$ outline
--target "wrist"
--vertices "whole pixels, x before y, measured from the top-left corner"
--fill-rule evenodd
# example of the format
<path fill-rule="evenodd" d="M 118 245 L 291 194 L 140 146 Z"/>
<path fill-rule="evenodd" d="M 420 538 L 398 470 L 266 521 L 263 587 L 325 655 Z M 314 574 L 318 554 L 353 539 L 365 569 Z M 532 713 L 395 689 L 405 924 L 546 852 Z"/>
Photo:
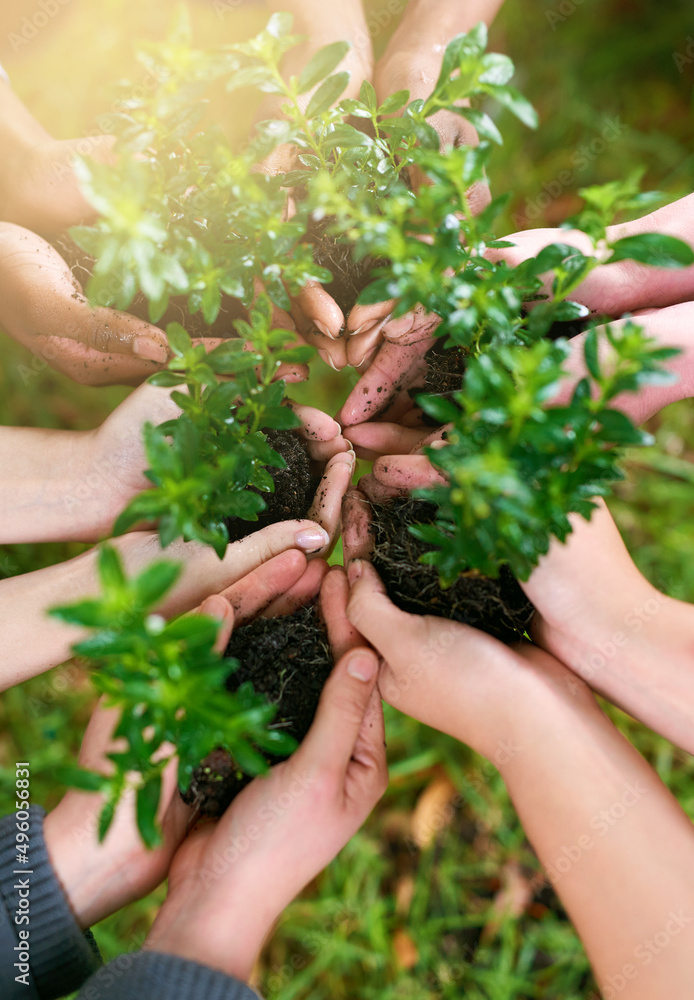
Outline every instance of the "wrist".
<path fill-rule="evenodd" d="M 245 982 L 249 980 L 261 949 L 277 918 L 275 913 L 258 907 L 260 894 L 255 886 L 249 891 L 237 891 L 225 886 L 225 898 L 218 906 L 210 899 L 204 898 L 199 906 L 187 897 L 180 906 L 170 895 L 159 912 L 142 949 L 173 955 L 204 965 Z M 233 910 L 229 901 L 235 898 L 238 903 Z"/>

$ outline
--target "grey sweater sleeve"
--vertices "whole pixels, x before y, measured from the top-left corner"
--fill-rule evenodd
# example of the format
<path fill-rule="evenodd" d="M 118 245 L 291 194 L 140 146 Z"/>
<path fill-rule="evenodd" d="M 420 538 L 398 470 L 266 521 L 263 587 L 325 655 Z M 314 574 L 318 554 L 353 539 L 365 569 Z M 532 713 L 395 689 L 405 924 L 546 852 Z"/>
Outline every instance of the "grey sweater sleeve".
<path fill-rule="evenodd" d="M 29 809 L 29 839 L 26 855 L 18 854 L 16 838 L 17 827 L 14 813 L 0 820 L 0 983 L 2 1000 L 55 1000 L 79 988 L 100 964 L 100 955 L 91 934 L 83 934 L 74 916 L 49 859 L 43 835 L 44 810 L 32 805 Z M 24 856 L 29 863 L 21 863 Z"/>
<path fill-rule="evenodd" d="M 99 970 L 85 983 L 76 1000 L 131 1000 L 142 997 L 148 1000 L 259 1000 L 258 995 L 245 984 L 221 972 L 188 960 L 152 951 L 145 951 L 132 954 L 124 954 Z"/>

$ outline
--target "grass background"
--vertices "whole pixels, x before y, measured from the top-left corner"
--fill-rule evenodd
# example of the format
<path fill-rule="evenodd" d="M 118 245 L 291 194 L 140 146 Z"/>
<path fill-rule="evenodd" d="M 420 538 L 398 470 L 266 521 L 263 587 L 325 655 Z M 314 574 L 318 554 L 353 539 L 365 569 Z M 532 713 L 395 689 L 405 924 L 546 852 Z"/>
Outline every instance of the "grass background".
<path fill-rule="evenodd" d="M 389 711 L 388 734 L 392 787 L 361 833 L 288 911 L 259 962 L 255 983 L 271 998 L 290 1000 L 354 997 L 398 1000 L 464 996 L 473 1000 L 522 1000 L 536 997 L 587 1000 L 595 989 L 585 955 L 555 896 L 538 879 L 538 866 L 497 773 L 463 746 Z M 506 115 L 498 116 L 507 142 L 496 158 L 491 178 L 494 191 L 513 190 L 504 230 L 558 223 L 577 209 L 577 188 L 614 179 L 642 164 L 646 170 L 645 185 L 663 190 L 670 199 L 692 191 L 694 176 L 691 121 L 694 74 L 694 44 L 686 33 L 689 0 L 555 0 L 551 3 L 508 0 L 492 32 L 492 48 L 511 54 L 519 70 L 516 82 L 540 111 L 541 129 L 530 134 Z M 13 0 L 0 11 L 0 54 L 19 93 L 36 115 L 59 139 L 89 134 L 98 115 L 111 108 L 113 82 L 120 78 L 142 79 L 133 54 L 136 39 L 164 36 L 173 5 L 167 0 L 67 0 L 28 41 L 20 33 L 39 8 L 37 0 Z M 694 598 L 694 542 L 689 519 L 694 471 L 694 411 L 686 402 L 669 408 L 650 424 L 658 445 L 634 456 L 611 505 L 635 559 L 648 577 L 665 592 L 690 601 Z M 31 759 L 34 800 L 52 807 L 61 795 L 53 770 L 75 756 L 90 709 L 89 687 L 76 668 L 66 666 L 4 694 L 0 712 L 0 766 Z M 0 334 L 0 423 L 81 429 L 95 426 L 128 392 L 123 389 L 90 389 L 70 383 Z M 694 818 L 694 761 L 617 711 L 613 716 Z M 198 40 L 204 44 L 250 36 L 266 20 L 262 4 L 222 0 L 191 3 Z M 164 894 L 161 890 L 96 927 L 96 936 L 107 959 L 139 945 Z M 55 563 L 81 550 L 75 545 L 0 546 L 0 573 L 11 575 Z M 312 401 L 334 410 L 355 379 L 351 374 L 337 376 L 318 362 L 309 390 Z M 368 0 L 377 49 L 382 49 L 404 3 Z M 252 109 L 241 102 L 212 109 L 241 137 L 249 128 Z"/>

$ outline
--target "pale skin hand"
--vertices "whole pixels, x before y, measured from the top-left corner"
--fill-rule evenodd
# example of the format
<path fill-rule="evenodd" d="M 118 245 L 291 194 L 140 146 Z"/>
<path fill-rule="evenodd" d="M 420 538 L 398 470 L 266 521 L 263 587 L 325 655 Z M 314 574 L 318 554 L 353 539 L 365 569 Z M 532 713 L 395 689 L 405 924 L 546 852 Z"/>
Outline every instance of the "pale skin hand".
<path fill-rule="evenodd" d="M 547 652 L 528 646 L 509 648 L 481 632 L 443 619 L 405 614 L 391 603 L 370 563 L 358 559 L 348 570 L 352 587 L 347 616 L 384 658 L 378 685 L 385 699 L 402 711 L 469 744 L 499 768 L 530 840 L 583 941 L 602 989 L 614 988 L 615 977 L 625 977 L 619 995 L 631 1000 L 650 1000 L 661 995 L 686 1000 L 692 994 L 694 920 L 694 835 L 688 818 L 654 772 L 600 711 L 588 689 Z M 667 951 L 648 943 L 667 937 Z"/>
<path fill-rule="evenodd" d="M 604 503 L 600 501 L 590 523 L 577 515 L 570 515 L 574 530 L 564 545 L 555 539 L 528 581 L 521 584 L 537 611 L 532 626 L 533 638 L 591 688 L 682 748 L 694 753 L 694 606 L 662 595 L 637 570 Z M 416 456 L 422 463 L 419 470 L 411 464 L 407 472 L 380 474 L 379 465 L 391 469 L 391 457 L 374 463 L 375 476 L 362 478 L 359 490 L 349 490 L 344 503 L 344 558 L 369 557 L 368 499 L 383 501 L 401 490 L 406 481 L 411 489 L 434 483 L 431 466 L 425 456 Z"/>
<path fill-rule="evenodd" d="M 657 268 L 629 261 L 597 267 L 570 297 L 576 301 L 587 306 L 591 312 L 613 316 L 648 308 L 659 308 L 687 301 L 694 297 L 694 266 L 680 269 Z M 694 195 L 689 195 L 634 221 L 608 227 L 608 238 L 610 242 L 630 236 L 656 232 L 676 237 L 694 247 Z M 573 246 L 587 254 L 592 254 L 592 244 L 586 235 L 575 230 L 557 229 L 533 229 L 503 237 L 516 245 L 512 248 L 486 251 L 491 260 L 505 259 L 512 267 L 537 254 L 545 247 L 556 242 Z"/>
<path fill-rule="evenodd" d="M 45 837 L 51 861 L 80 927 L 89 927 L 153 890 L 165 877 L 173 855 L 183 839 L 193 811 L 185 804 L 177 792 L 177 763 L 174 759 L 164 771 L 158 816 L 162 831 L 162 845 L 152 851 L 145 847 L 137 830 L 134 789 L 127 792 L 119 805 L 105 841 L 98 843 L 98 820 L 104 796 L 71 789 L 45 820 Z M 238 624 L 263 611 L 269 601 L 281 602 L 302 586 L 307 575 L 305 558 L 297 551 L 287 551 L 252 572 L 221 594 L 207 598 L 196 612 L 220 620 L 220 631 L 216 648 L 223 652 L 228 642 L 234 621 Z M 95 710 L 86 732 L 79 758 L 80 767 L 108 774 L 113 767 L 106 754 L 119 748 L 112 737 L 118 718 L 118 710 L 105 708 L 102 703 Z M 318 592 L 314 574 L 307 599 Z"/>
<path fill-rule="evenodd" d="M 0 599 L 5 627 L 0 689 L 8 689 L 69 659 L 71 645 L 80 640 L 83 632 L 46 617 L 47 608 L 76 601 L 99 592 L 96 548 L 66 562 L 20 576 L 0 581 Z M 154 560 L 164 558 L 184 563 L 180 579 L 157 610 L 168 618 L 195 608 L 211 592 L 221 592 L 274 557 L 288 550 L 298 549 L 300 555 L 318 557 L 328 552 L 333 540 L 324 528 L 311 520 L 280 521 L 228 546 L 225 558 L 221 561 L 210 547 L 178 540 L 162 552 L 155 532 L 134 532 L 114 540 L 129 575 L 137 573 Z"/>
<path fill-rule="evenodd" d="M 11 336 L 60 372 L 84 384 L 138 383 L 165 364 L 169 356 L 167 339 L 163 331 L 131 315 L 108 308 L 91 308 L 68 266 L 54 249 L 37 235 L 10 223 L 0 223 L 0 326 Z"/>
<path fill-rule="evenodd" d="M 4 80 L 0 79 L 0 148 L 4 151 L 0 167 L 0 220 L 17 224 L 42 233 L 57 233 L 73 225 L 93 221 L 95 212 L 82 195 L 72 167 L 76 154 L 105 162 L 110 160 L 113 137 L 106 135 L 66 141 L 56 140 L 39 124 Z"/>
<path fill-rule="evenodd" d="M 249 977 L 256 957 L 275 920 L 302 888 L 326 866 L 359 828 L 387 787 L 382 707 L 375 688 L 378 660 L 345 618 L 348 584 L 341 570 L 332 569 L 324 581 L 321 600 L 337 664 L 325 688 L 313 726 L 295 755 L 246 787 L 218 823 L 201 825 L 189 835 L 173 859 L 169 875 L 169 895 L 156 920 L 144 948 L 195 960 L 243 980 Z M 249 847 L 241 852 L 233 850 L 243 837 Z"/>
<path fill-rule="evenodd" d="M 156 425 L 176 417 L 180 411 L 170 397 L 171 391 L 144 384 L 137 389 L 94 431 L 82 432 L 49 430 L 32 428 L 0 428 L 0 465 L 5 472 L 0 484 L 0 544 L 53 541 L 57 540 L 95 542 L 111 533 L 116 518 L 132 498 L 152 485 L 144 473 L 148 465 L 142 439 L 142 429 L 146 421 Z M 332 500 L 336 476 L 341 484 L 344 474 L 337 471 L 340 465 L 350 466 L 354 460 L 349 443 L 340 434 L 340 427 L 330 416 L 313 407 L 290 404 L 302 423 L 297 432 L 307 443 L 310 457 L 317 463 L 327 463 L 327 482 L 321 485 L 330 503 L 319 507 L 320 521 L 332 526 L 335 518 Z"/>

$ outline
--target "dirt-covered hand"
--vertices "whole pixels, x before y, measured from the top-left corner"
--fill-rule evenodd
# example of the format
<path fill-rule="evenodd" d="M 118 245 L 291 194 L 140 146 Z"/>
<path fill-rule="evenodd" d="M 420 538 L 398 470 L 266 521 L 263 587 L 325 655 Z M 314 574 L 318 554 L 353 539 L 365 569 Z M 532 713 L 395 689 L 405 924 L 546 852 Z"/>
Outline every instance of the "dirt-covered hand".
<path fill-rule="evenodd" d="M 165 364 L 169 356 L 167 339 L 163 331 L 133 316 L 107 308 L 92 308 L 60 255 L 49 244 L 33 233 L 9 223 L 0 223 L 0 324 L 6 332 L 58 371 L 83 384 L 138 384 Z"/>
<path fill-rule="evenodd" d="M 378 661 L 373 651 L 361 645 L 344 651 L 327 682 L 312 729 L 293 756 L 247 786 L 219 822 L 202 824 L 190 833 L 175 855 L 169 874 L 169 894 L 144 947 L 198 961 L 244 980 L 249 976 L 260 947 L 280 913 L 312 878 L 324 868 L 359 828 L 387 787 L 383 721 L 380 703 L 375 687 Z M 333 570 L 323 585 L 341 591 L 328 598 L 333 620 L 341 617 L 338 604 L 346 599 L 346 581 L 339 583 Z M 339 639 L 349 646 L 354 637 L 338 626 Z"/>
<path fill-rule="evenodd" d="M 72 789 L 68 791 L 59 804 L 46 818 L 44 830 L 49 857 L 80 926 L 87 928 L 151 892 L 165 877 L 174 853 L 184 837 L 191 812 L 178 794 L 177 761 L 174 757 L 163 771 L 160 800 L 157 817 L 161 825 L 162 839 L 161 845 L 152 850 L 146 849 L 138 830 L 136 814 L 136 782 L 126 791 L 118 805 L 111 825 L 104 840 L 99 843 L 98 824 L 104 800 L 103 794 Z M 113 770 L 108 754 L 119 750 L 119 742 L 113 735 L 119 719 L 119 710 L 104 707 L 103 700 L 96 708 L 87 727 L 78 761 L 81 768 L 107 775 Z M 229 602 L 216 596 L 204 601 L 198 613 L 219 619 L 221 626 L 216 648 L 224 649 L 231 634 L 233 615 Z"/>

